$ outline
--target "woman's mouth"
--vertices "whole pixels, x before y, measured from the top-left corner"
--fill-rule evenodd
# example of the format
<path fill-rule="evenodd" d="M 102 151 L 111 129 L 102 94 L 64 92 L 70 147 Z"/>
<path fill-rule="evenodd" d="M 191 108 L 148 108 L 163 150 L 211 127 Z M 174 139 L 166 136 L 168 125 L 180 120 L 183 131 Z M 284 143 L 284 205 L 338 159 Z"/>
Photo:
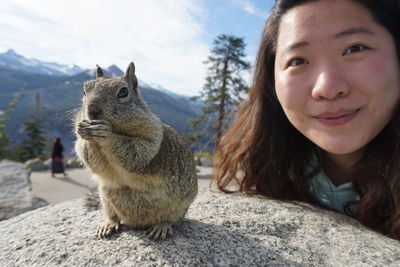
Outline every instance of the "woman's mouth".
<path fill-rule="evenodd" d="M 324 112 L 314 117 L 321 123 L 328 126 L 338 126 L 343 125 L 355 118 L 360 110 L 361 109 L 353 109 L 349 110 L 341 110 L 333 112 Z"/>

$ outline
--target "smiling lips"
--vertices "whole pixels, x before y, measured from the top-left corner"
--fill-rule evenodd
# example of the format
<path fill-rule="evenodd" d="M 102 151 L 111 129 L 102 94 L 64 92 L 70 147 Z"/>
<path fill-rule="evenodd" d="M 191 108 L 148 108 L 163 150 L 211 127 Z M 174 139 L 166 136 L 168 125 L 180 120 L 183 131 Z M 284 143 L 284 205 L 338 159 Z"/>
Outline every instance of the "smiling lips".
<path fill-rule="evenodd" d="M 322 113 L 313 117 L 315 118 L 321 123 L 328 126 L 337 126 L 345 124 L 355 118 L 358 113 L 361 109 L 354 109 L 350 110 L 342 110 L 335 112 L 328 112 Z"/>

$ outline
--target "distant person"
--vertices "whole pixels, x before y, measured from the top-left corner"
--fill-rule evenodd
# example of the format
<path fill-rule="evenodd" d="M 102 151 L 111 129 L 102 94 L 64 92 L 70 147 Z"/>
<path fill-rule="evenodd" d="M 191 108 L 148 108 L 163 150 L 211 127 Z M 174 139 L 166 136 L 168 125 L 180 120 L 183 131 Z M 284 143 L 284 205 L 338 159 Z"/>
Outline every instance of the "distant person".
<path fill-rule="evenodd" d="M 55 174 L 58 173 L 63 173 L 65 177 L 66 174 L 64 169 L 63 160 L 63 154 L 62 154 L 64 149 L 61 143 L 61 142 L 60 138 L 56 138 L 54 142 L 52 153 L 52 177 L 55 177 Z"/>

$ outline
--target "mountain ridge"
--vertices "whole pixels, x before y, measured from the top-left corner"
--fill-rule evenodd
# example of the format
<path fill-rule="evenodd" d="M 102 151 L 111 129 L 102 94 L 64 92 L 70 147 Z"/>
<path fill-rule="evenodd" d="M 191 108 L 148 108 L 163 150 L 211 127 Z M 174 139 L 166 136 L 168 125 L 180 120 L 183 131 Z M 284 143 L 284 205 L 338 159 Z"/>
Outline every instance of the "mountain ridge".
<path fill-rule="evenodd" d="M 21 70 L 28 72 L 43 74 L 60 76 L 65 75 L 74 75 L 85 70 L 74 64 L 72 65 L 64 65 L 52 62 L 46 62 L 36 59 L 29 59 L 17 53 L 14 50 L 10 49 L 4 53 L 0 53 L 0 66 L 12 69 Z"/>
<path fill-rule="evenodd" d="M 7 70 L 15 70 L 33 74 L 47 75 L 52 76 L 58 77 L 67 76 L 73 76 L 85 72 L 90 75 L 95 72 L 95 68 L 91 69 L 84 69 L 74 64 L 70 65 L 65 65 L 57 63 L 51 62 L 46 62 L 33 58 L 29 59 L 17 53 L 12 49 L 6 51 L 8 52 L 0 53 L 0 69 Z M 143 87 L 155 89 L 166 93 L 172 96 L 180 98 L 180 97 L 187 98 L 187 96 L 181 95 L 173 92 L 169 90 L 158 84 L 152 83 L 147 83 L 139 79 L 139 84 Z M 105 75 L 109 77 L 120 77 L 124 73 L 117 65 L 113 64 L 105 68 L 101 67 L 105 71 Z M 23 88 L 23 83 L 19 86 Z"/>
<path fill-rule="evenodd" d="M 73 111 L 80 107 L 83 93 L 83 86 L 84 82 L 95 78 L 95 69 L 88 70 L 72 75 L 65 75 L 61 76 L 27 72 L 23 70 L 18 70 L 0 66 L 0 110 L 5 110 L 19 88 L 24 87 L 24 90 L 13 113 L 7 122 L 6 129 L 6 134 L 11 140 L 12 145 L 18 143 L 24 138 L 23 127 L 23 122 L 29 120 L 29 115 L 39 113 L 45 123 L 45 129 L 46 135 L 52 138 L 61 137 L 66 146 L 66 150 L 72 154 L 72 149 L 74 140 L 72 120 L 73 115 Z M 190 127 L 189 120 L 198 116 L 201 110 L 201 104 L 197 103 L 191 102 L 188 97 L 178 95 L 170 92 L 160 91 L 139 80 L 139 85 L 143 97 L 152 111 L 164 122 L 172 126 L 181 134 L 186 134 L 190 132 Z M 103 68 L 104 75 L 108 77 L 117 77 L 124 74 L 116 65 L 112 65 L 107 68 Z M 36 99 L 40 99 L 40 104 L 38 104 Z"/>

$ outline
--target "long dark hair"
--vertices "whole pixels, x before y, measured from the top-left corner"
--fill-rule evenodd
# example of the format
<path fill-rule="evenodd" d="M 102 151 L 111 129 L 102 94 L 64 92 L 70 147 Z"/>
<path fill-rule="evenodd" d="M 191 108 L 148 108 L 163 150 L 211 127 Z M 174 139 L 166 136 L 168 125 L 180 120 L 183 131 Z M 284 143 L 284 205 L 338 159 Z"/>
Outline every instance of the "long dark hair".
<path fill-rule="evenodd" d="M 235 120 L 222 139 L 217 150 L 214 177 L 219 189 L 225 192 L 243 192 L 249 194 L 261 194 L 272 198 L 286 200 L 296 200 L 316 203 L 308 191 L 308 181 L 321 170 L 319 166 L 310 171 L 309 165 L 313 157 L 317 156 L 317 161 L 321 163 L 317 146 L 310 141 L 294 128 L 285 115 L 275 93 L 274 66 L 279 23 L 281 18 L 289 9 L 307 2 L 319 0 L 277 0 L 275 5 L 265 25 L 258 53 L 254 72 L 253 85 L 247 98 L 242 102 Z M 348 214 L 354 217 L 367 226 L 400 240 L 400 107 L 398 107 L 388 125 L 368 145 L 362 158 L 356 165 L 351 176 L 356 191 L 360 197 L 360 201 L 355 201 L 346 205 Z M 374 20 L 390 32 L 396 43 L 397 57 L 400 63 L 400 0 L 354 0 L 369 9 Z M 348 208 L 351 203 L 357 203 L 357 210 L 352 214 Z"/>

